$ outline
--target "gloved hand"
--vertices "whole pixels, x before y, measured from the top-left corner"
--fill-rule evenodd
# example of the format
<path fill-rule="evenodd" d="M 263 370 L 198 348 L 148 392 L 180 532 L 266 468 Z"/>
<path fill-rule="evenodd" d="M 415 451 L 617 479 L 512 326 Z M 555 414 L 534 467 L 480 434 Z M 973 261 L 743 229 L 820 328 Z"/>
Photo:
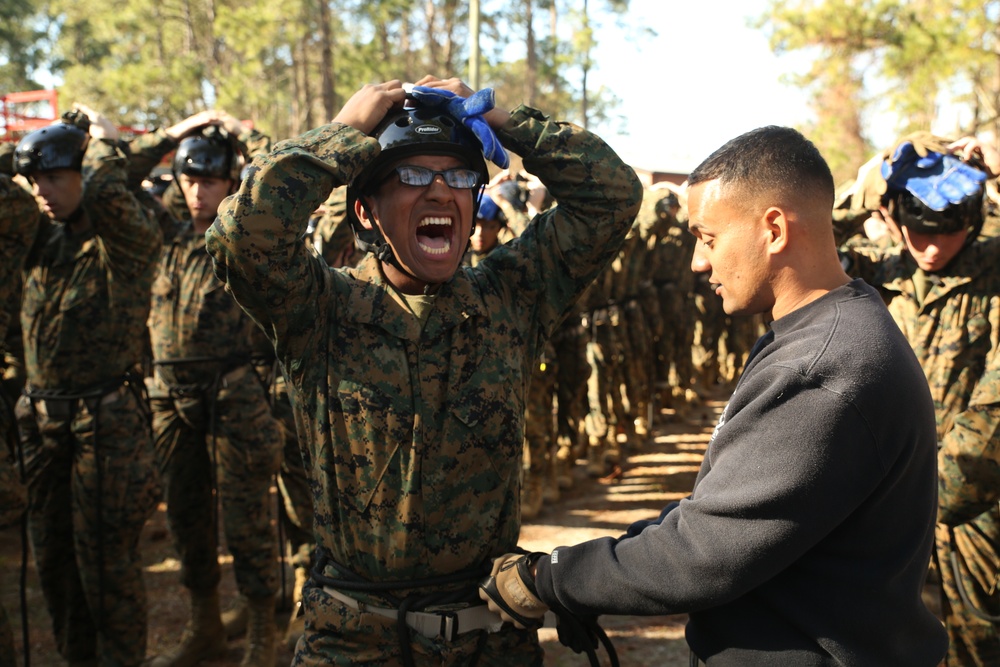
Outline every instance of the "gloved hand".
<path fill-rule="evenodd" d="M 494 108 L 495 100 L 493 88 L 484 88 L 468 98 L 463 98 L 448 90 L 421 86 L 412 86 L 408 93 L 421 104 L 432 107 L 443 107 L 447 113 L 470 129 L 482 145 L 485 157 L 501 168 L 507 168 L 509 164 L 509 157 L 483 115 Z"/>
<path fill-rule="evenodd" d="M 927 150 L 925 146 L 919 147 L 908 140 L 897 145 L 890 158 L 882 163 L 881 174 L 891 188 L 908 191 L 932 210 L 942 211 L 952 204 L 958 204 L 981 189 L 987 177 L 985 173 L 967 164 L 953 155 Z"/>
<path fill-rule="evenodd" d="M 479 595 L 491 611 L 499 614 L 504 621 L 510 622 L 520 629 L 539 627 L 548 607 L 538 598 L 534 583 L 531 567 L 544 554 L 536 552 L 529 554 L 506 554 L 494 560 L 491 575 L 482 581 L 479 586 Z"/>
<path fill-rule="evenodd" d="M 65 112 L 61 116 L 61 121 L 68 124 L 74 125 L 85 132 L 89 132 L 91 124 L 90 118 L 79 108 L 75 108 Z"/>

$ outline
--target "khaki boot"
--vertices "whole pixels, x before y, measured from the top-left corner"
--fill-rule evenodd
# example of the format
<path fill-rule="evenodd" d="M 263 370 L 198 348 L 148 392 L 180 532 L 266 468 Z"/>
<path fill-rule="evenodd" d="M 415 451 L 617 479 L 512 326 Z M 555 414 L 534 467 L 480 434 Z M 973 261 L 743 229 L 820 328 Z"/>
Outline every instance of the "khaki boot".
<path fill-rule="evenodd" d="M 178 646 L 171 652 L 159 656 L 146 663 L 151 667 L 192 667 L 204 660 L 222 657 L 227 653 L 227 645 L 220 613 L 218 590 L 207 591 L 191 591 L 191 617 L 184 631 Z"/>
<path fill-rule="evenodd" d="M 293 601 L 292 610 L 285 636 L 284 641 L 288 648 L 293 649 L 304 632 L 305 626 L 305 619 L 304 612 L 302 608 L 302 590 L 308 579 L 309 573 L 308 568 L 304 567 L 295 567 L 295 587 L 293 591 Z"/>
<path fill-rule="evenodd" d="M 246 598 L 241 595 L 236 598 L 235 603 L 233 607 L 223 612 L 221 616 L 222 622 L 225 629 L 225 635 L 228 640 L 232 640 L 244 636 L 247 630 L 248 617 L 247 604 Z"/>
<path fill-rule="evenodd" d="M 274 667 L 276 659 L 276 648 L 277 634 L 274 620 L 275 602 L 274 595 L 261 598 L 248 598 L 248 623 L 245 653 L 240 667 Z"/>

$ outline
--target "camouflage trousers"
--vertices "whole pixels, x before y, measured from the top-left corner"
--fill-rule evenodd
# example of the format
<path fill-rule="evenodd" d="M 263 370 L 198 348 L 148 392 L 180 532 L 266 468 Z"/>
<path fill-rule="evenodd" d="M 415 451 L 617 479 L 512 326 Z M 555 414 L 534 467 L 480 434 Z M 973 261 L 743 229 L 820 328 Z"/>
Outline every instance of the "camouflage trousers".
<path fill-rule="evenodd" d="M 270 480 L 279 468 L 282 450 L 281 428 L 271 412 L 264 388 L 253 371 L 244 366 L 222 378 L 216 395 L 171 396 L 160 380 L 155 380 L 150 389 L 156 455 L 164 485 L 168 523 L 180 559 L 182 585 L 193 591 L 212 591 L 218 586 L 221 575 L 218 559 L 218 515 L 220 511 L 227 546 L 231 551 L 238 590 L 249 599 L 276 595 L 278 586 L 278 546 L 269 508 Z M 218 505 L 213 497 L 213 489 L 217 489 Z"/>
<path fill-rule="evenodd" d="M 525 421 L 525 438 L 526 462 L 525 469 L 533 476 L 543 479 L 555 442 L 553 412 L 556 371 L 554 359 L 544 355 L 536 364 L 530 379 L 526 398 Z"/>
<path fill-rule="evenodd" d="M 305 632 L 296 647 L 292 667 L 326 667 L 332 665 L 347 667 L 394 667 L 403 664 L 396 620 L 351 609 L 310 580 L 304 589 Z M 416 667 L 520 667 L 541 667 L 544 654 L 538 643 L 537 632 L 518 630 L 505 623 L 500 633 L 473 631 L 460 635 L 452 642 L 427 638 L 416 632 L 410 632 L 410 645 Z"/>
<path fill-rule="evenodd" d="M 8 434 L 13 435 L 14 422 L 12 408 L 4 396 L 0 402 L 0 440 L 3 444 L 0 448 L 0 528 L 10 526 L 19 523 L 27 505 L 26 491 L 21 482 L 16 466 L 16 462 L 10 454 L 14 443 L 7 440 L 14 440 Z M 14 652 L 13 634 L 5 608 L 0 604 L 0 667 L 16 667 Z"/>
<path fill-rule="evenodd" d="M 685 293 L 673 287 L 661 290 L 661 312 L 664 318 L 663 334 L 656 339 L 657 372 L 656 379 L 657 384 L 666 383 L 672 388 L 684 390 L 690 388 L 693 373 L 692 350 L 694 343 L 694 322 L 695 308 Z"/>
<path fill-rule="evenodd" d="M 587 359 L 592 371 L 588 383 L 587 395 L 589 410 L 586 419 L 586 429 L 592 446 L 604 447 L 609 442 L 614 449 L 617 431 L 619 427 L 623 429 L 630 440 L 634 437 L 634 426 L 628 412 L 627 399 L 623 396 L 622 389 L 624 374 L 622 367 L 622 347 L 619 338 L 619 327 L 610 322 L 606 324 L 596 323 L 592 328 L 592 335 L 587 348 Z"/>
<path fill-rule="evenodd" d="M 556 353 L 557 438 L 561 447 L 576 445 L 586 410 L 586 399 L 587 383 L 592 371 L 587 361 L 587 333 L 579 323 L 571 327 L 561 327 L 553 338 L 553 343 Z"/>
<path fill-rule="evenodd" d="M 33 400 L 22 396 L 16 408 L 28 484 L 30 536 L 40 583 L 52 621 L 56 644 L 61 656 L 68 661 L 100 660 L 102 665 L 140 665 L 146 654 L 147 608 L 139 546 L 140 531 L 159 500 L 159 487 L 146 412 L 135 393 L 125 386 L 97 400 Z"/>
<path fill-rule="evenodd" d="M 948 527 L 938 523 L 936 530 L 936 557 L 941 577 L 942 609 L 949 638 L 949 646 L 946 665 L 952 667 L 1000 665 L 1000 624 L 980 618 L 964 602 L 958 588 L 962 586 L 969 600 L 976 609 L 995 617 L 1000 615 L 1000 559 L 996 545 L 1000 543 L 1000 522 L 996 507 L 973 521 L 954 528 L 954 542 L 960 577 L 955 576 L 951 561 L 952 547 Z"/>

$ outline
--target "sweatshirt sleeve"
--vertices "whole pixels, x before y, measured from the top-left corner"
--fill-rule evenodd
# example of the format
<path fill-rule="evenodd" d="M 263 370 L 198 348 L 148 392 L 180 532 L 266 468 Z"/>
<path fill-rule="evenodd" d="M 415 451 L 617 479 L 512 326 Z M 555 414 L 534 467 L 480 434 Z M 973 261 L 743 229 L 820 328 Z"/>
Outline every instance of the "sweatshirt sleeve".
<path fill-rule="evenodd" d="M 754 388 L 769 392 L 728 417 L 715 433 L 692 494 L 648 526 L 634 525 L 623 538 L 603 538 L 553 550 L 550 558 L 538 562 L 536 585 L 541 600 L 576 613 L 653 615 L 695 612 L 725 604 L 767 582 L 816 545 L 872 492 L 883 475 L 873 439 L 861 415 L 850 405 L 819 387 L 803 388 L 797 396 L 777 377 L 770 377 Z M 804 409 L 811 417 L 803 423 Z"/>

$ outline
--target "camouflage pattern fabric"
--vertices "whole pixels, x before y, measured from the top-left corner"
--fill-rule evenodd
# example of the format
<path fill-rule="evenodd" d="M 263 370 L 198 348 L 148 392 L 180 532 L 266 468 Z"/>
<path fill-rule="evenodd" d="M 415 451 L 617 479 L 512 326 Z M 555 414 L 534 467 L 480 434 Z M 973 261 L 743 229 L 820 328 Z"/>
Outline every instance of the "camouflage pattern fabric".
<path fill-rule="evenodd" d="M 308 474 L 303 465 L 294 412 L 291 404 L 286 381 L 279 371 L 272 385 L 272 413 L 278 421 L 282 431 L 283 451 L 278 480 L 278 487 L 284 503 L 284 529 L 290 548 L 292 565 L 296 568 L 310 568 L 314 557 L 313 527 L 312 519 L 313 513 L 312 497 L 309 487 Z"/>
<path fill-rule="evenodd" d="M 212 488 L 217 488 L 226 543 L 232 553 L 239 592 L 254 599 L 277 593 L 277 538 L 271 525 L 268 500 L 271 478 L 279 468 L 283 443 L 281 427 L 272 414 L 265 389 L 250 362 L 264 342 L 262 334 L 215 276 L 203 236 L 194 232 L 191 220 L 186 220 L 165 250 L 153 288 L 149 324 L 155 371 L 150 391 L 156 452 L 164 484 L 168 522 L 181 562 L 181 580 L 187 588 L 200 592 L 214 590 L 220 578 L 217 529 Z"/>
<path fill-rule="evenodd" d="M 141 359 L 143 332 L 149 307 L 149 289 L 161 247 L 160 233 L 125 186 L 125 158 L 109 141 L 92 141 L 85 157 L 83 211 L 90 221 L 91 231 L 80 234 L 68 233 L 66 226 L 44 219 L 26 268 L 21 317 L 27 378 L 33 388 L 76 392 L 104 384 L 135 368 Z"/>
<path fill-rule="evenodd" d="M 91 140 L 84 159 L 83 220 L 89 222 L 88 232 L 71 233 L 67 226 L 44 219 L 25 266 L 21 318 L 28 389 L 45 391 L 49 396 L 109 392 L 94 399 L 20 399 L 16 411 L 27 468 L 30 532 L 37 569 L 61 655 L 71 661 L 98 658 L 107 665 L 137 665 L 145 658 L 146 608 L 138 546 L 139 530 L 154 508 L 159 492 L 145 407 L 128 384 L 122 385 L 125 373 L 139 369 L 149 303 L 149 291 L 161 247 L 160 232 L 127 189 L 125 157 L 111 142 Z"/>
<path fill-rule="evenodd" d="M 353 667 L 357 665 L 396 667 L 400 664 L 399 654 L 387 654 L 386 647 L 399 643 L 395 621 L 375 614 L 358 612 L 349 608 L 310 582 L 305 585 L 303 601 L 306 612 L 306 630 L 292 663 L 293 667 Z M 416 633 L 411 633 L 413 658 L 417 667 L 509 667 L 513 665 L 540 667 L 543 663 L 543 651 L 535 639 L 535 631 L 521 631 L 505 625 L 505 631 L 497 633 L 476 631 L 460 634 L 454 642 L 447 643 L 426 638 Z M 477 658 L 481 641 L 486 643 Z"/>
<path fill-rule="evenodd" d="M 553 345 L 556 354 L 557 418 L 557 439 L 559 446 L 559 458 L 571 462 L 576 459 L 578 442 L 584 430 L 583 423 L 587 411 L 586 398 L 587 381 L 592 373 L 586 355 L 588 331 L 582 324 L 583 307 L 578 301 L 570 313 L 553 335 Z"/>
<path fill-rule="evenodd" d="M 657 356 L 660 361 L 657 382 L 669 385 L 672 394 L 677 395 L 679 402 L 686 391 L 690 389 L 693 373 L 692 349 L 694 342 L 694 334 L 696 310 L 692 294 L 696 274 L 690 269 L 696 239 L 674 218 L 668 220 L 666 228 L 658 237 L 656 271 L 654 275 L 654 283 L 657 289 L 664 324 L 663 333 L 657 341 Z M 678 409 L 684 403 L 678 402 L 673 406 Z"/>
<path fill-rule="evenodd" d="M 99 658 L 103 665 L 139 665 L 145 657 L 147 621 L 146 598 L 138 543 L 140 531 L 159 500 L 159 486 L 144 407 L 131 387 L 123 387 L 98 401 L 33 400 L 22 396 L 16 409 L 22 440 L 29 493 L 29 531 L 37 569 L 60 655 L 69 662 Z M 94 451 L 99 449 L 100 469 Z"/>
<path fill-rule="evenodd" d="M 368 581 L 402 581 L 484 569 L 492 559 L 516 547 L 519 532 L 518 489 L 527 380 L 544 343 L 571 304 L 616 251 L 636 211 L 641 189 L 635 176 L 599 138 L 575 126 L 551 121 L 538 112 L 521 106 L 498 134 L 505 147 L 524 157 L 525 167 L 544 181 L 561 205 L 537 217 L 519 238 L 497 249 L 477 268 L 462 268 L 438 290 L 424 326 L 391 295 L 377 263 L 370 255 L 354 270 L 332 270 L 306 249 L 301 236 L 309 218 L 334 187 L 349 182 L 378 153 L 377 141 L 346 126 L 332 123 L 275 146 L 273 153 L 255 159 L 239 193 L 225 201 L 207 239 L 218 273 L 241 304 L 267 332 L 289 381 L 303 444 L 303 461 L 312 479 L 316 541 L 335 562 Z M 309 633 L 336 629 L 320 617 L 315 603 L 306 605 L 307 635 L 298 645 L 298 661 L 349 659 Z M 327 642 L 357 642 L 368 636 L 364 629 L 345 628 L 343 638 L 326 637 Z M 397 642 L 382 635 L 377 653 L 399 661 Z M 358 593 L 358 599 L 382 606 L 393 606 L 382 596 Z M 490 639 L 494 646 L 514 633 L 509 626 Z M 501 657 L 484 658 L 523 664 L 507 649 Z M 535 632 L 509 641 L 535 643 Z M 400 599 L 411 591 L 404 586 L 391 594 Z M 339 570 L 328 564 L 324 573 L 335 578 Z"/>
<path fill-rule="evenodd" d="M 39 221 L 38 206 L 31 194 L 10 178 L 10 159 L 13 149 L 13 144 L 3 144 L 0 148 L 0 304 L 5 305 L 14 301 L 20 294 L 20 275 L 24 260 L 31 246 Z M 14 421 L 10 396 L 0 397 L 0 460 L 0 527 L 8 526 L 20 520 L 27 505 L 26 491 L 16 470 L 14 458 Z M 13 637 L 6 611 L 0 604 L 0 667 L 16 667 Z M 0 313 L 0 342 L 5 339 L 15 314 L 12 308 L 4 308 Z M 0 359 L 0 367 L 7 366 Z"/>
<path fill-rule="evenodd" d="M 525 453 L 522 501 L 522 513 L 534 517 L 539 510 L 542 502 L 544 486 L 551 470 L 552 458 L 554 454 L 555 434 L 553 411 L 556 386 L 557 364 L 555 352 L 550 342 L 543 347 L 541 355 L 532 368 L 528 384 L 525 415 Z M 527 513 L 523 505 L 526 500 L 537 504 Z"/>
<path fill-rule="evenodd" d="M 355 247 L 355 236 L 347 209 L 346 194 L 346 187 L 339 187 L 334 189 L 321 208 L 322 213 L 317 216 L 313 233 L 310 240 L 315 250 L 326 262 L 329 266 L 336 268 L 355 265 L 361 254 Z M 349 254 L 354 261 L 344 262 Z"/>
<path fill-rule="evenodd" d="M 852 253 L 855 271 L 883 291 L 890 311 L 910 343 L 927 376 L 936 411 L 939 443 L 939 504 L 936 557 L 942 580 L 943 606 L 950 641 L 948 665 L 1000 665 L 1000 625 L 978 618 L 964 603 L 957 588 L 962 585 L 977 608 L 993 616 L 1000 614 L 1000 596 L 997 591 L 1000 574 L 1000 403 L 1000 238 L 992 237 L 965 248 L 945 270 L 929 278 L 930 287 L 921 305 L 915 295 L 914 276 L 918 269 L 897 249 L 885 255 Z M 953 540 L 961 577 L 955 578 L 950 564 Z"/>

